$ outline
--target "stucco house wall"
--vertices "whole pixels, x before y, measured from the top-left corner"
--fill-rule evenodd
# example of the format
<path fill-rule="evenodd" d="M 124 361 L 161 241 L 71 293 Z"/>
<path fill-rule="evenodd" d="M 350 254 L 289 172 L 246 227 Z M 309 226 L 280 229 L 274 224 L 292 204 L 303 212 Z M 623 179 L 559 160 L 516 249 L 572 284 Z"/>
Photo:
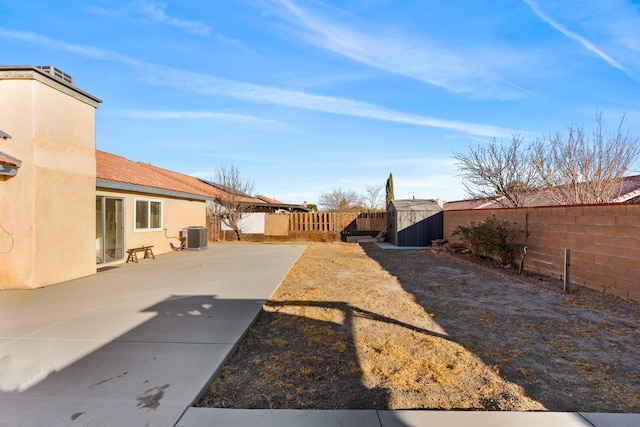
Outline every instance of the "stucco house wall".
<path fill-rule="evenodd" d="M 0 118 L 2 127 L 13 139 L 0 140 L 0 151 L 21 160 L 22 164 L 16 176 L 0 178 L 0 224 L 6 231 L 0 232 L 0 289 L 23 288 L 35 288 L 95 273 L 96 269 L 94 256 L 95 234 L 95 112 L 100 100 L 34 67 L 0 67 Z"/>
<path fill-rule="evenodd" d="M 173 197 L 139 191 L 119 191 L 111 189 L 97 188 L 96 196 L 124 199 L 124 258 L 116 261 L 123 262 L 126 258 L 126 249 L 144 246 L 154 246 L 153 251 L 156 255 L 171 252 L 170 242 L 178 247 L 179 241 L 170 237 L 179 237 L 182 229 L 191 226 L 201 226 L 206 227 L 206 199 L 189 199 Z M 162 202 L 162 225 L 167 230 L 136 231 L 134 214 L 135 202 L 137 198 Z"/>

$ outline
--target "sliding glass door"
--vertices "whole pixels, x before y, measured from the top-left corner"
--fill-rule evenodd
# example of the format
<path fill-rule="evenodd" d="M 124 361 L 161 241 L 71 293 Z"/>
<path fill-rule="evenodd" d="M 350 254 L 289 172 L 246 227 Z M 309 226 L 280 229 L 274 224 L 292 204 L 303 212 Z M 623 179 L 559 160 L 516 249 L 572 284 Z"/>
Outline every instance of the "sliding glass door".
<path fill-rule="evenodd" d="M 98 264 L 116 261 L 124 258 L 124 199 L 105 197 L 96 197 L 96 261 Z"/>

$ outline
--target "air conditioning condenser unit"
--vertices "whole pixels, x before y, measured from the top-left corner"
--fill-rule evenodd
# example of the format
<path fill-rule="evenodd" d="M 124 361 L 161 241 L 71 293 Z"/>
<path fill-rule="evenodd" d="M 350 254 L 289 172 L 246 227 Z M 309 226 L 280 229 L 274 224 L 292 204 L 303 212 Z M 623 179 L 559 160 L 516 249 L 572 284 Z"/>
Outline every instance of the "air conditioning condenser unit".
<path fill-rule="evenodd" d="M 189 226 L 191 227 L 184 228 L 182 233 L 186 240 L 185 245 L 185 249 L 190 250 L 202 250 L 208 248 L 207 228 L 199 226 Z"/>

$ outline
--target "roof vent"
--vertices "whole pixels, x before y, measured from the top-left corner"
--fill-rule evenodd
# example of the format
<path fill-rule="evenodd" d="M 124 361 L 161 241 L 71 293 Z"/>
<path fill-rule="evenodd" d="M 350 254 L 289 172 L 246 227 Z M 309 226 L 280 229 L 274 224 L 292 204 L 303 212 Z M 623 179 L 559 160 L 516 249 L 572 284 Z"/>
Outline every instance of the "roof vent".
<path fill-rule="evenodd" d="M 72 85 L 73 84 L 71 76 L 56 68 L 52 66 L 37 66 L 36 68 L 40 69 L 40 70 L 49 74 L 56 78 L 57 78 L 67 83 Z"/>

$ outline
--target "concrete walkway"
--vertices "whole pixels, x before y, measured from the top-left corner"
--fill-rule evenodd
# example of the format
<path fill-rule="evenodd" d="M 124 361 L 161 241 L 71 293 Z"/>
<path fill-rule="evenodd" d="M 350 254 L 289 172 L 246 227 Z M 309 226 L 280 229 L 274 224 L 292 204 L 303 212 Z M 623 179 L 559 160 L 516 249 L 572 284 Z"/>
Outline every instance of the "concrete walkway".
<path fill-rule="evenodd" d="M 208 251 L 171 253 L 104 271 L 96 275 L 33 291 L 0 291 L 0 426 L 210 426 L 394 426 L 496 426 L 636 427 L 640 425 L 640 415 L 616 414 L 538 413 L 344 410 L 328 411 L 302 410 L 244 410 L 197 408 L 191 406 L 242 338 L 262 307 L 302 252 L 303 246 L 273 245 L 214 245 Z"/>
<path fill-rule="evenodd" d="M 303 246 L 271 245 L 213 245 L 209 250 L 200 252 L 186 251 L 157 256 L 155 260 L 140 260 L 139 264 L 130 263 L 84 278 L 37 290 L 0 292 L 0 426 L 50 426 L 54 425 L 105 426 L 173 426 L 204 389 L 251 325 L 267 300 L 303 251 Z"/>
<path fill-rule="evenodd" d="M 201 427 L 214 426 L 237 427 L 251 426 L 272 427 L 319 427 L 330 426 L 355 427 L 513 427 L 638 427 L 640 423 L 640 414 L 609 414 L 538 412 L 488 412 L 466 411 L 432 411 L 400 410 L 394 411 L 366 410 L 246 410 L 196 408 L 189 408 L 177 426 L 182 427 Z"/>

